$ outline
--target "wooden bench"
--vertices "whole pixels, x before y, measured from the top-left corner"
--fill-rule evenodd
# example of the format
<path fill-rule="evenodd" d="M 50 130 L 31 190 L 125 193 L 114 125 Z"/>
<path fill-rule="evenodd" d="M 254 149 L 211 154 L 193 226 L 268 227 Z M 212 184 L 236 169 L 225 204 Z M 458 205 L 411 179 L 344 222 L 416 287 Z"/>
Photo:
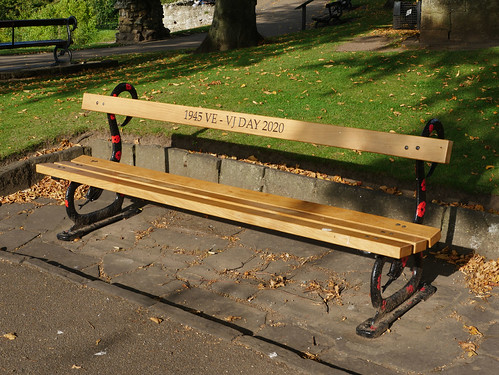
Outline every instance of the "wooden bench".
<path fill-rule="evenodd" d="M 425 299 L 435 291 L 433 286 L 421 286 L 422 254 L 440 240 L 440 229 L 422 225 L 426 207 L 426 179 L 433 171 L 437 163 L 449 163 L 452 142 L 444 139 L 442 124 L 437 119 L 429 120 L 423 131 L 423 136 L 416 136 L 381 132 L 263 116 L 138 100 L 135 89 L 130 84 L 120 84 L 114 90 L 111 97 L 85 93 L 81 109 L 107 113 L 112 139 L 112 155 L 110 161 L 83 155 L 69 162 L 37 165 L 37 172 L 72 181 L 66 195 L 67 214 L 76 223 L 72 229 L 59 235 L 60 239 L 70 240 L 119 214 L 125 195 L 277 231 L 377 254 L 371 277 L 371 300 L 377 311 L 376 316 L 367 320 L 356 329 L 359 334 L 368 337 L 377 337 L 387 329 L 390 324 L 421 299 Z M 135 117 L 230 131 L 398 156 L 416 160 L 417 186 L 416 212 L 414 223 L 265 193 L 228 186 L 117 163 L 121 158 L 121 139 L 115 114 L 127 116 L 122 126 Z M 75 190 L 81 183 L 92 186 L 87 195 L 87 200 L 96 200 L 103 188 L 117 193 L 114 203 L 95 212 L 84 214 L 77 213 L 74 198 Z M 412 274 L 408 282 L 398 291 L 387 297 L 383 296 L 381 280 L 383 266 L 387 261 L 391 263 L 388 284 L 399 277 L 406 265 Z M 129 92 L 133 98 L 117 97 L 121 92 Z M 425 162 L 433 163 L 429 171 L 425 176 Z M 438 138 L 429 135 L 437 132 Z"/>
<path fill-rule="evenodd" d="M 71 63 L 72 59 L 72 53 L 69 47 L 73 42 L 71 34 L 77 27 L 77 22 L 76 17 L 72 16 L 68 18 L 46 19 L 22 20 L 0 20 L 0 29 L 5 28 L 11 28 L 11 42 L 0 43 L 0 49 L 9 49 L 35 47 L 55 46 L 53 51 L 55 62 L 60 63 L 59 57 L 61 57 L 67 54 Z M 67 33 L 67 39 L 54 39 L 30 41 L 16 41 L 15 32 L 15 28 L 28 27 L 46 27 L 49 26 L 65 26 Z"/>
<path fill-rule="evenodd" d="M 342 1 L 332 1 L 334 2 L 327 3 L 325 6 L 329 12 L 321 16 L 313 17 L 312 16 L 312 20 L 315 21 L 315 27 L 319 27 L 319 24 L 323 23 L 327 26 L 331 20 L 333 20 L 338 21 L 341 16 L 343 12 L 343 8 Z"/>

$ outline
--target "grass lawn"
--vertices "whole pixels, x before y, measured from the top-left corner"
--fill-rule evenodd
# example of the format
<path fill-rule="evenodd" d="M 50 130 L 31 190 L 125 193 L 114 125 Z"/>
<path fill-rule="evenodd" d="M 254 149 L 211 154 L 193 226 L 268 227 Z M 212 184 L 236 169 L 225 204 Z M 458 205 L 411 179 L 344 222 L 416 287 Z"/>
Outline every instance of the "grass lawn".
<path fill-rule="evenodd" d="M 120 57 L 119 69 L 95 71 L 50 79 L 37 79 L 0 83 L 0 160 L 91 130 L 102 131 L 108 127 L 104 115 L 83 112 L 80 108 L 82 92 L 103 93 L 110 92 L 116 84 L 125 81 L 135 85 L 142 99 L 251 113 L 353 127 L 418 135 L 427 120 L 435 116 L 443 122 L 447 138 L 455 141 L 451 164 L 442 166 L 432 178 L 432 183 L 471 193 L 499 194 L 497 151 L 499 146 L 497 70 L 499 48 L 465 51 L 405 50 L 401 52 L 336 52 L 336 47 L 345 41 L 391 22 L 391 12 L 381 9 L 381 0 L 375 0 L 376 6 L 365 5 L 341 17 L 347 21 L 340 25 L 315 29 L 270 40 L 262 46 L 230 52 L 194 55 L 186 51 Z M 401 179 L 413 179 L 412 162 L 366 153 L 357 153 L 245 135 L 235 135 L 149 121 L 134 120 L 125 128 L 126 134 L 147 135 L 167 135 L 178 134 L 306 155 L 312 158 L 348 167 L 393 175 Z"/>

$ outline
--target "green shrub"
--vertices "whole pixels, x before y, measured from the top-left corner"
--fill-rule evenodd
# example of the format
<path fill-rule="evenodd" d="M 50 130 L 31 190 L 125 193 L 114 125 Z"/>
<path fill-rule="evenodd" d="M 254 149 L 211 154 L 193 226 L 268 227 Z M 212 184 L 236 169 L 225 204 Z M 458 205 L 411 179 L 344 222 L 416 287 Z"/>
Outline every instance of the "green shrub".
<path fill-rule="evenodd" d="M 98 29 L 116 29 L 118 25 L 118 10 L 114 8 L 115 0 L 91 0 L 94 10 L 95 8 L 96 25 Z"/>
<path fill-rule="evenodd" d="M 56 0 L 34 11 L 27 13 L 24 12 L 20 14 L 20 19 L 66 18 L 70 16 L 75 16 L 78 22 L 78 26 L 75 32 L 72 34 L 75 44 L 80 45 L 86 44 L 92 40 L 96 32 L 96 13 L 91 1 L 73 0 Z M 67 35 L 65 28 L 56 26 L 52 27 L 41 27 L 23 28 L 18 31 L 23 40 L 38 40 L 58 38 L 66 39 Z"/>
<path fill-rule="evenodd" d="M 12 20 L 21 19 L 21 14 L 29 14 L 32 10 L 45 5 L 53 1 L 54 0 L 25 0 L 21 1 L 17 0 L 0 0 L 0 20 Z"/>

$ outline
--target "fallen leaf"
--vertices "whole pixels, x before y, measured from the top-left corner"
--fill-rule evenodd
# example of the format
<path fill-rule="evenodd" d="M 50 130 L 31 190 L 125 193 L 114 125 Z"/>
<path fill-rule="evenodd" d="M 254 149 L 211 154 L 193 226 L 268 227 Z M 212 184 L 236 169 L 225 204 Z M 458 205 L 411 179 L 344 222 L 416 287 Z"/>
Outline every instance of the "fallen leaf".
<path fill-rule="evenodd" d="M 157 324 L 160 324 L 163 320 L 162 318 L 156 317 L 151 317 L 150 320 Z"/>
<path fill-rule="evenodd" d="M 468 326 L 464 325 L 464 328 L 468 330 L 468 331 L 471 335 L 475 335 L 482 336 L 482 333 L 476 328 L 478 327 L 472 326 Z"/>
<path fill-rule="evenodd" d="M 224 318 L 225 321 L 230 322 L 231 322 L 242 319 L 242 317 L 238 316 L 228 316 Z"/>
<path fill-rule="evenodd" d="M 9 340 L 15 340 L 17 337 L 18 336 L 14 333 L 8 333 L 1 336 Z"/>
<path fill-rule="evenodd" d="M 472 357 L 473 356 L 478 355 L 476 351 L 477 349 L 476 344 L 472 342 L 468 341 L 459 341 L 459 346 L 467 353 L 468 357 Z"/>

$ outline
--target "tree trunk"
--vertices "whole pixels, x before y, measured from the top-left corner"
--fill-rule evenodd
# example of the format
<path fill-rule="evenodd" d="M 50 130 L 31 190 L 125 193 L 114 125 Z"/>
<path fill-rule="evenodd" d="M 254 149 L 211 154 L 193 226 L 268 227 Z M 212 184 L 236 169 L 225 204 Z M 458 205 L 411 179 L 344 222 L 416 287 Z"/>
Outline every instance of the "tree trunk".
<path fill-rule="evenodd" d="M 257 0 L 216 0 L 212 24 L 210 28 L 207 36 L 196 52 L 202 52 L 223 51 L 240 48 L 255 46 L 264 39 L 258 32 L 256 25 L 256 13 L 255 9 Z"/>
<path fill-rule="evenodd" d="M 384 3 L 384 8 L 391 9 L 393 9 L 394 5 L 394 1 L 396 0 L 386 0 L 385 5 Z"/>

